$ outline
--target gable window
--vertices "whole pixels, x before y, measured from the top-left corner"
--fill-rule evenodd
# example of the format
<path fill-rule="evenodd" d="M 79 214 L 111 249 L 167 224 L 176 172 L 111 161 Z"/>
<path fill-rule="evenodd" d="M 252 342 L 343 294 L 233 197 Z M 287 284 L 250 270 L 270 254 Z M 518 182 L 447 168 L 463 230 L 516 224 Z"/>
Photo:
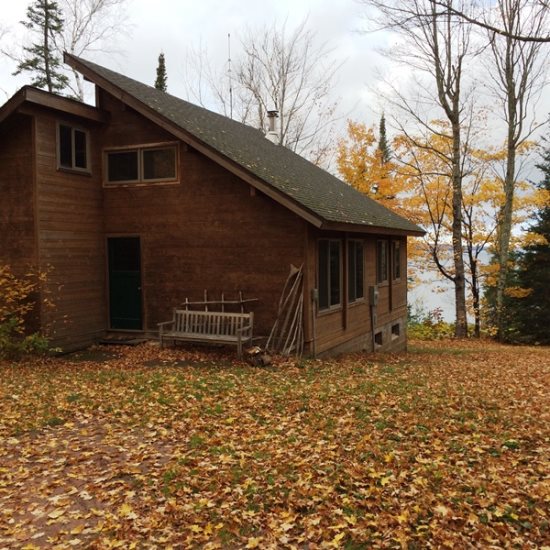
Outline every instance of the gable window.
<path fill-rule="evenodd" d="M 120 150 L 106 151 L 106 179 L 108 183 L 132 183 L 165 182 L 175 181 L 177 177 L 177 146 L 173 145 L 148 147 L 143 146 Z"/>
<path fill-rule="evenodd" d="M 388 240 L 377 240 L 377 252 L 376 256 L 377 264 L 377 283 L 383 283 L 388 281 L 388 269 L 389 265 L 388 260 Z"/>
<path fill-rule="evenodd" d="M 397 280 L 401 278 L 401 241 L 392 241 L 392 276 L 393 280 Z"/>
<path fill-rule="evenodd" d="M 350 240 L 348 243 L 348 301 L 351 303 L 363 298 L 364 296 L 364 259 L 363 242 L 358 240 Z"/>
<path fill-rule="evenodd" d="M 321 239 L 318 245 L 318 264 L 319 310 L 325 310 L 340 305 L 341 301 L 341 241 L 334 239 Z"/>
<path fill-rule="evenodd" d="M 88 132 L 65 124 L 58 124 L 58 167 L 66 169 L 84 171 L 89 171 L 88 158 Z"/>

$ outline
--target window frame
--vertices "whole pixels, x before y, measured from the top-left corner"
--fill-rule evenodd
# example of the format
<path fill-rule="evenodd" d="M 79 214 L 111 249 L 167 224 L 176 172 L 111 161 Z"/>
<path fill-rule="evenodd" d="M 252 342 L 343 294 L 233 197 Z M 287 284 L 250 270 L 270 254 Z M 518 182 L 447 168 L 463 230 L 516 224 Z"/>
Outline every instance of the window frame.
<path fill-rule="evenodd" d="M 395 239 L 391 241 L 391 269 L 392 281 L 400 281 L 402 277 L 402 265 L 401 240 L 395 240 Z M 397 266 L 399 268 L 399 272 L 396 276 L 396 270 Z"/>
<path fill-rule="evenodd" d="M 347 256 L 347 296 L 348 304 L 352 305 L 365 300 L 365 244 L 363 240 L 359 239 L 348 239 Z M 355 247 L 360 244 L 361 250 L 361 267 L 362 275 L 361 279 L 362 285 L 361 292 L 362 292 L 360 296 L 357 295 L 357 289 L 354 288 L 356 297 L 352 298 L 351 293 L 352 288 L 357 284 L 357 260 Z M 355 270 L 352 274 L 351 264 L 352 258 L 352 244 L 354 249 L 353 254 L 354 254 Z"/>
<path fill-rule="evenodd" d="M 87 175 L 91 174 L 90 149 L 90 134 L 89 130 L 77 125 L 63 121 L 58 121 L 56 127 L 56 151 L 57 169 L 60 171 L 65 171 Z M 61 163 L 61 127 L 65 127 L 71 129 L 71 166 L 68 166 Z M 75 132 L 77 131 L 83 133 L 85 137 L 86 165 L 85 167 L 80 167 L 75 165 L 76 150 L 75 143 Z"/>
<path fill-rule="evenodd" d="M 343 295 L 344 291 L 343 284 L 343 251 L 342 240 L 337 238 L 324 238 L 318 239 L 317 246 L 317 287 L 319 295 L 317 302 L 317 313 L 322 314 L 341 309 L 343 302 Z M 338 265 L 338 289 L 339 299 L 338 303 L 331 304 L 331 279 L 330 266 L 331 262 L 330 253 L 330 243 L 337 243 L 338 245 L 339 258 Z M 327 283 L 327 306 L 321 307 L 320 262 L 320 247 L 322 242 L 327 242 L 327 265 L 325 266 Z"/>
<path fill-rule="evenodd" d="M 389 241 L 388 239 L 377 239 L 376 244 L 376 281 L 377 285 L 381 286 L 389 284 L 390 274 L 390 259 L 389 255 L 390 250 Z M 383 245 L 385 252 L 385 271 L 384 278 L 381 278 L 381 266 L 380 245 Z"/>
<path fill-rule="evenodd" d="M 108 147 L 103 150 L 103 183 L 105 187 L 111 187 L 131 185 L 141 185 L 178 184 L 180 181 L 180 149 L 179 142 L 168 142 L 150 143 L 116 147 Z M 174 157 L 175 167 L 174 176 L 166 178 L 154 178 L 144 179 L 144 152 L 163 149 L 173 149 L 175 154 Z M 129 180 L 109 181 L 109 154 L 126 153 L 137 152 L 137 170 L 138 178 L 133 180 Z"/>

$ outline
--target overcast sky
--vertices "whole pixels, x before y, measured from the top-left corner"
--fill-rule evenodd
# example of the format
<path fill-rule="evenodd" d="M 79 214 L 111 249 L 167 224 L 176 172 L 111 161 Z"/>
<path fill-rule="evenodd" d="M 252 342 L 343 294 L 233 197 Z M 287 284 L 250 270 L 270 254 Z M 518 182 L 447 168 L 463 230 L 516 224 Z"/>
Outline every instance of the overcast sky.
<path fill-rule="evenodd" d="M 344 119 L 348 117 L 374 122 L 378 119 L 380 107 L 369 93 L 368 84 L 373 82 L 375 67 L 381 64 L 381 58 L 375 51 L 375 47 L 388 37 L 358 32 L 364 25 L 364 7 L 354 0 L 261 0 L 128 0 L 127 7 L 129 26 L 127 35 L 119 36 L 117 47 L 118 55 L 95 53 L 88 56 L 93 60 L 146 83 L 153 83 L 159 52 L 164 51 L 167 65 L 169 93 L 185 97 L 184 62 L 186 52 L 201 45 L 207 48 L 215 63 L 221 67 L 227 61 L 227 34 L 231 34 L 232 57 L 237 58 L 239 47 L 238 36 L 248 26 L 254 28 L 277 21 L 284 22 L 286 18 L 288 28 L 292 29 L 307 17 L 309 28 L 315 30 L 320 41 L 325 42 L 332 48 L 335 59 L 342 63 L 333 94 L 339 101 L 340 113 Z M 24 0 L 0 0 L 1 25 L 9 29 L 11 44 L 19 44 L 26 30 L 18 22 L 24 19 L 28 2 Z M 13 77 L 15 63 L 4 57 L 0 63 L 0 99 L 5 100 L 28 81 L 29 75 Z"/>

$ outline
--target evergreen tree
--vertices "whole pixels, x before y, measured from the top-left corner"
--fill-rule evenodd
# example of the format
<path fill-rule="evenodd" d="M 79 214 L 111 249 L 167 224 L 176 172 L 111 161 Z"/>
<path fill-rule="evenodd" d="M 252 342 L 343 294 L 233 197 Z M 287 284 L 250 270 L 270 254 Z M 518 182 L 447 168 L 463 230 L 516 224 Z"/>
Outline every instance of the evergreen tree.
<path fill-rule="evenodd" d="M 167 90 L 167 76 L 165 62 L 165 57 L 163 53 L 160 53 L 158 60 L 158 64 L 156 72 L 157 76 L 154 85 L 156 89 L 166 92 Z"/>
<path fill-rule="evenodd" d="M 387 164 L 391 159 L 391 152 L 388 144 L 386 132 L 386 128 L 385 117 L 383 113 L 380 120 L 379 130 L 379 134 L 378 149 L 380 152 L 381 160 L 383 164 Z"/>
<path fill-rule="evenodd" d="M 41 88 L 45 88 L 50 92 L 61 92 L 68 83 L 68 78 L 59 71 L 61 65 L 60 58 L 56 55 L 55 40 L 63 30 L 63 19 L 61 10 L 55 1 L 49 0 L 36 0 L 27 9 L 27 19 L 21 23 L 40 38 L 29 47 L 24 47 L 25 54 L 18 64 L 17 69 L 13 74 L 17 75 L 23 72 L 29 72 L 34 75 L 31 85 Z"/>
<path fill-rule="evenodd" d="M 536 240 L 534 244 L 527 246 L 520 256 L 514 282 L 520 289 L 524 289 L 529 292 L 526 297 L 511 298 L 508 303 L 511 313 L 508 317 L 512 321 L 511 334 L 518 340 L 550 345 L 550 203 L 547 201 L 537 214 L 534 222 L 528 231 L 544 238 Z M 538 185 L 543 192 L 550 193 L 550 146 L 543 155 L 543 162 L 537 167 L 543 172 L 543 179 Z"/>

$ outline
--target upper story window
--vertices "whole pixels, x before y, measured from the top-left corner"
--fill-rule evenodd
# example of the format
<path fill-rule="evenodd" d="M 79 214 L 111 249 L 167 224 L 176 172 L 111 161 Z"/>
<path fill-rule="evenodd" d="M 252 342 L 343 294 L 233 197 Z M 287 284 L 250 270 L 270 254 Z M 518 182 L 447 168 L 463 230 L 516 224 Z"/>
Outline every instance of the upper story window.
<path fill-rule="evenodd" d="M 364 251 L 363 242 L 358 240 L 350 240 L 348 243 L 348 301 L 351 303 L 361 299 L 364 297 Z"/>
<path fill-rule="evenodd" d="M 341 301 L 341 241 L 334 239 L 320 239 L 318 245 L 318 283 L 319 299 L 318 304 L 319 310 L 325 310 L 340 305 Z"/>
<path fill-rule="evenodd" d="M 174 143 L 169 145 L 145 146 L 106 151 L 106 183 L 138 183 L 171 182 L 177 180 L 177 147 Z"/>
<path fill-rule="evenodd" d="M 387 282 L 388 280 L 389 263 L 388 252 L 388 240 L 378 240 L 377 243 L 376 265 L 377 273 L 377 282 L 378 284 Z"/>
<path fill-rule="evenodd" d="M 393 280 L 397 280 L 401 278 L 401 241 L 392 241 L 392 276 Z"/>
<path fill-rule="evenodd" d="M 89 134 L 87 131 L 64 124 L 58 124 L 58 166 L 61 168 L 80 171 L 89 171 L 89 153 L 88 149 L 89 143 Z"/>

